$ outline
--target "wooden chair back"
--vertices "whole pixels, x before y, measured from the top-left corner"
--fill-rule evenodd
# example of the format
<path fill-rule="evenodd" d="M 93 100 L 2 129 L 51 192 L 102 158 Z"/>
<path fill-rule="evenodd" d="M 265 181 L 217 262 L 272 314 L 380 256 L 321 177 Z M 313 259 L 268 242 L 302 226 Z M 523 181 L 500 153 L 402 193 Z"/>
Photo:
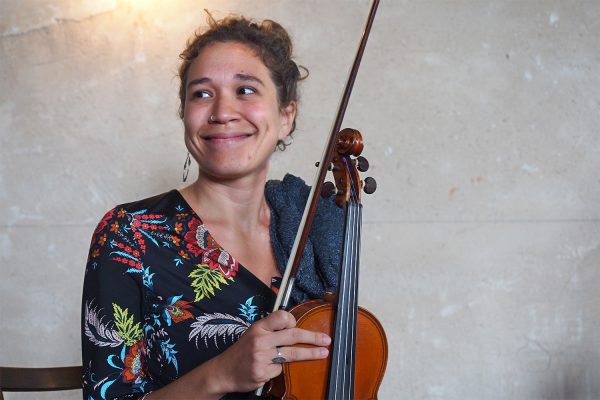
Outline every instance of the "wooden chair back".
<path fill-rule="evenodd" d="M 82 378 L 83 370 L 82 366 L 70 366 L 68 367 L 34 368 L 0 367 L 0 400 L 3 400 L 2 392 L 29 392 L 56 391 L 78 389 L 82 389 Z"/>

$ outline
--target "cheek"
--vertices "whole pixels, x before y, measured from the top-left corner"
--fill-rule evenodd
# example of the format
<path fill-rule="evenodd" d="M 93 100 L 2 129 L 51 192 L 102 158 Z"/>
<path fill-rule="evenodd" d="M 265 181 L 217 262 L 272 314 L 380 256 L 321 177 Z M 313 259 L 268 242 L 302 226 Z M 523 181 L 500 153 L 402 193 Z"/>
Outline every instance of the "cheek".
<path fill-rule="evenodd" d="M 194 107 L 190 106 L 184 109 L 183 123 L 186 133 L 193 133 L 200 126 L 202 121 L 203 115 L 202 111 Z"/>
<path fill-rule="evenodd" d="M 270 109 L 265 111 L 264 119 L 270 132 L 279 140 L 284 138 L 287 134 L 283 128 L 283 120 L 278 107 L 273 107 Z"/>
<path fill-rule="evenodd" d="M 197 133 L 199 130 L 199 126 L 196 119 L 193 113 L 186 113 L 183 120 L 184 138 L 184 142 L 188 150 L 198 147 L 193 143 L 197 143 Z"/>
<path fill-rule="evenodd" d="M 184 140 L 186 144 L 187 145 L 193 135 L 192 136 L 193 131 L 191 125 L 190 127 L 189 121 L 185 120 L 183 121 L 184 131 Z"/>

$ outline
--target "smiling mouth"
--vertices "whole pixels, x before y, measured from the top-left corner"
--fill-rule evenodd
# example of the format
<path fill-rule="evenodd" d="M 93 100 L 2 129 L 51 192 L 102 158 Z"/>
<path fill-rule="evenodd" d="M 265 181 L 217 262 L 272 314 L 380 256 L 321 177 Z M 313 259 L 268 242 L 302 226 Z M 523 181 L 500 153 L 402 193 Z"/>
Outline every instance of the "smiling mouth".
<path fill-rule="evenodd" d="M 241 133 L 235 133 L 237 134 L 219 135 L 211 135 L 203 137 L 203 141 L 204 140 L 214 143 L 232 143 L 240 141 L 245 139 L 251 136 L 251 134 Z"/>

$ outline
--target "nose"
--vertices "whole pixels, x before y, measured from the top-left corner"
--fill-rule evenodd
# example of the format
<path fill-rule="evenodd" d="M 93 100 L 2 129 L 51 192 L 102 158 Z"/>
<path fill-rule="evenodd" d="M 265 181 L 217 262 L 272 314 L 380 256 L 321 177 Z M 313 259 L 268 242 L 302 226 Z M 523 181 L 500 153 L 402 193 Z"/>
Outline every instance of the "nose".
<path fill-rule="evenodd" d="M 235 99 L 225 95 L 220 95 L 215 98 L 211 111 L 211 114 L 209 118 L 209 123 L 218 124 L 225 124 L 232 121 L 237 120 L 239 116 Z"/>

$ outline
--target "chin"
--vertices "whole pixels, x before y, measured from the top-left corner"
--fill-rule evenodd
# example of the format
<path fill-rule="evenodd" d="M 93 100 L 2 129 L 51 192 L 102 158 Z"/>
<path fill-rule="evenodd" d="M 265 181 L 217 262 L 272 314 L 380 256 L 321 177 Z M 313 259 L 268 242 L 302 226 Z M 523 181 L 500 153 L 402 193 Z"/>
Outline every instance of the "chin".
<path fill-rule="evenodd" d="M 221 166 L 218 168 L 209 168 L 200 170 L 200 175 L 212 179 L 210 180 L 230 181 L 240 179 L 253 174 L 246 169 L 232 166 L 233 167 L 225 167 Z"/>

